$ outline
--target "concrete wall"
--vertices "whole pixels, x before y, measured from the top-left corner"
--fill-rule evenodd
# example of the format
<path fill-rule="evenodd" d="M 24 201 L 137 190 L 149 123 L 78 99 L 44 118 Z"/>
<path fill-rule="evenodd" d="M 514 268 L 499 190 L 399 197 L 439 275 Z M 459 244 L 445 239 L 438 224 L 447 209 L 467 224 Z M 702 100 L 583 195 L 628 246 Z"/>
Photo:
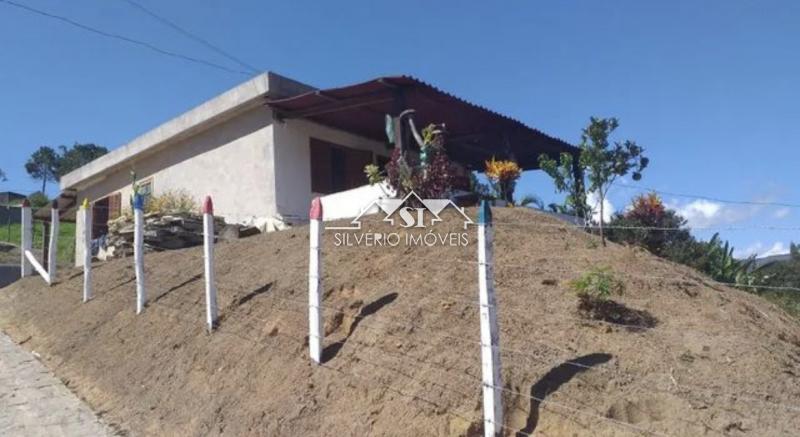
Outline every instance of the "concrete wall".
<path fill-rule="evenodd" d="M 224 120 L 238 115 L 244 109 L 262 105 L 264 96 L 269 90 L 270 83 L 293 85 L 296 83 L 270 73 L 263 73 L 201 104 L 141 135 L 128 143 L 61 177 L 60 183 L 62 190 L 69 188 L 83 188 L 96 182 L 96 179 L 103 178 L 110 170 L 129 168 L 129 160 L 138 155 L 157 152 L 170 144 L 193 136 Z"/>
<path fill-rule="evenodd" d="M 311 201 L 315 194 L 311 190 L 310 149 L 310 138 L 315 138 L 343 146 L 372 151 L 376 154 L 388 157 L 390 152 L 383 143 L 324 126 L 304 120 L 288 120 L 284 122 L 276 122 L 274 126 L 274 162 L 278 163 L 275 170 L 276 204 L 281 215 L 288 216 L 296 216 L 306 219 Z M 368 183 L 365 176 L 364 184 Z"/>
<path fill-rule="evenodd" d="M 129 208 L 129 200 L 132 193 L 130 172 L 135 171 L 140 181 L 151 179 L 153 192 L 156 196 L 169 190 L 181 189 L 186 191 L 200 203 L 206 195 L 211 195 L 215 205 L 215 212 L 233 221 L 238 221 L 250 216 L 273 215 L 275 211 L 272 153 L 272 124 L 271 111 L 264 107 L 257 107 L 198 134 L 170 145 L 160 151 L 129 161 L 125 167 L 109 173 L 101 180 L 77 192 L 79 202 L 86 198 L 94 201 L 118 192 L 122 195 L 123 208 Z"/>
<path fill-rule="evenodd" d="M 239 222 L 251 217 L 275 216 L 276 212 L 273 155 L 273 131 L 271 110 L 263 106 L 258 106 L 195 135 L 164 147 L 159 151 L 132 160 L 125 166 L 109 173 L 104 178 L 76 192 L 79 204 L 84 198 L 94 201 L 115 193 L 121 193 L 123 210 L 129 208 L 129 200 L 132 195 L 130 171 L 135 171 L 139 180 L 152 179 L 153 194 L 158 195 L 166 191 L 181 189 L 190 194 L 200 205 L 206 195 L 212 195 L 215 207 L 215 214 L 224 217 L 230 222 Z M 82 265 L 82 251 L 80 242 L 76 240 L 76 265 Z M 81 229 L 76 229 L 76 239 L 80 237 Z"/>

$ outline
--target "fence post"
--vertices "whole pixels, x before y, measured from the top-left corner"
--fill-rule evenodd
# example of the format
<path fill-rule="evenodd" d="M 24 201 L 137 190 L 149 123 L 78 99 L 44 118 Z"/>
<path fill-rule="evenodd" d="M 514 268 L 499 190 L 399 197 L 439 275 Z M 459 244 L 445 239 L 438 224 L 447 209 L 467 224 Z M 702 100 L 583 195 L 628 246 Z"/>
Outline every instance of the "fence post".
<path fill-rule="evenodd" d="M 491 209 L 488 202 L 484 200 L 480 206 L 478 220 L 478 258 L 479 280 L 480 326 L 483 393 L 484 431 L 484 437 L 494 437 L 501 432 L 503 421 L 501 369 L 499 350 L 499 338 L 496 300 L 494 288 L 493 267 L 493 230 Z"/>
<path fill-rule="evenodd" d="M 51 217 L 50 236 L 48 242 L 48 284 L 51 285 L 56 281 L 57 267 L 57 252 L 59 237 L 59 222 L 60 218 L 57 200 L 53 200 L 51 204 Z"/>
<path fill-rule="evenodd" d="M 92 210 L 90 205 L 88 199 L 84 199 L 80 211 L 80 215 L 83 225 L 83 233 L 82 237 L 83 251 L 83 267 L 84 273 L 83 296 L 83 303 L 88 302 L 92 297 L 92 249 L 91 245 L 92 239 Z"/>
<path fill-rule="evenodd" d="M 309 240 L 310 244 L 309 261 L 309 346 L 310 356 L 313 361 L 321 364 L 322 352 L 323 335 L 322 328 L 322 317 L 321 298 L 320 293 L 322 272 L 321 253 L 321 223 L 323 215 L 322 204 L 320 198 L 316 197 L 312 201 L 309 215 L 310 219 Z"/>
<path fill-rule="evenodd" d="M 204 252 L 204 264 L 205 280 L 206 300 L 207 324 L 209 332 L 213 331 L 217 323 L 218 312 L 217 303 L 217 291 L 215 283 L 214 258 L 214 228 L 213 205 L 211 197 L 207 195 L 203 207 Z"/>
<path fill-rule="evenodd" d="M 139 194 L 135 194 L 133 202 L 134 216 L 134 258 L 136 282 L 137 300 L 136 313 L 140 315 L 143 311 L 147 300 L 144 279 L 144 259 L 143 235 L 144 231 L 143 202 L 143 197 Z"/>
<path fill-rule="evenodd" d="M 28 199 L 24 199 L 21 208 L 21 276 L 26 277 L 32 275 L 32 266 L 25 253 L 32 250 L 33 236 L 33 225 L 31 208 Z"/>

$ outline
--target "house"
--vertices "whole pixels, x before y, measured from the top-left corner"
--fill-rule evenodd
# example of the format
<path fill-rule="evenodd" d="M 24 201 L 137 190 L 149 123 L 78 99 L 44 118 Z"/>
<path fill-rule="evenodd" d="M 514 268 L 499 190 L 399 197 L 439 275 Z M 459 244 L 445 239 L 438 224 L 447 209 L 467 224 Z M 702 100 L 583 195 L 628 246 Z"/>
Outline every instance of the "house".
<path fill-rule="evenodd" d="M 420 80 L 407 76 L 385 77 L 339 88 L 321 90 L 267 71 L 163 124 L 88 164 L 61 177 L 61 209 L 67 209 L 86 197 L 93 202 L 93 237 L 106 232 L 105 223 L 119 215 L 128 204 L 132 193 L 131 172 L 135 172 L 138 184 L 145 193 L 160 193 L 170 190 L 184 190 L 199 201 L 207 195 L 212 195 L 216 212 L 230 222 L 238 222 L 257 217 L 265 217 L 277 220 L 305 220 L 312 197 L 356 189 L 366 184 L 363 167 L 369 163 L 386 164 L 393 147 L 410 147 L 411 135 L 404 121 L 412 108 L 417 126 L 445 122 L 448 133 L 446 146 L 449 156 L 467 171 L 480 170 L 491 156 L 514 157 L 523 169 L 537 169 L 539 154 L 578 153 L 576 148 L 513 119 L 460 99 Z M 345 195 L 330 204 L 349 203 Z M 392 142 L 387 137 L 387 131 L 393 135 Z"/>
<path fill-rule="evenodd" d="M 0 192 L 0 205 L 15 205 L 20 203 L 27 197 L 24 195 L 19 193 L 8 191 Z"/>

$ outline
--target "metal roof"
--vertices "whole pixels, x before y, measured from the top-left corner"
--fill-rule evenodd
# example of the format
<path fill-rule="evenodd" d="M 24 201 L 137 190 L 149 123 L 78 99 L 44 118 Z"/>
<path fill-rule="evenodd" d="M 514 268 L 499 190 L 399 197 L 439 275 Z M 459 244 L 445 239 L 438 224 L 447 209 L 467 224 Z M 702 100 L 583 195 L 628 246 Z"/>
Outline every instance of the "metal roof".
<path fill-rule="evenodd" d="M 445 123 L 447 130 L 447 151 L 452 158 L 477 170 L 483 169 L 484 161 L 492 157 L 503 158 L 513 157 L 523 169 L 537 169 L 539 155 L 545 153 L 554 156 L 562 152 L 576 153 L 579 149 L 562 140 L 546 134 L 515 119 L 457 97 L 419 79 L 409 76 L 393 76 L 379 78 L 349 86 L 311 91 L 291 97 L 268 100 L 267 104 L 275 110 L 277 118 L 303 118 L 379 141 L 385 141 L 385 114 L 395 114 L 401 110 L 415 109 L 415 124 L 420 129 L 430 123 Z"/>

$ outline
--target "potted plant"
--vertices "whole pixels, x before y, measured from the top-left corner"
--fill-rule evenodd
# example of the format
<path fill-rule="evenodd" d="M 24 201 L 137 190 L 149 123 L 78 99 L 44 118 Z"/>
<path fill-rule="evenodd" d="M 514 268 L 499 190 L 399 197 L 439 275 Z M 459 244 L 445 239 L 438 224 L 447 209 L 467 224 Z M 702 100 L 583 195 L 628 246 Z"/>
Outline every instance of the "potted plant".
<path fill-rule="evenodd" d="M 513 195 L 516 183 L 521 174 L 521 170 L 517 163 L 511 160 L 497 160 L 493 157 L 490 161 L 486 161 L 485 173 L 490 182 L 495 194 L 495 206 L 501 206 L 514 205 Z"/>

